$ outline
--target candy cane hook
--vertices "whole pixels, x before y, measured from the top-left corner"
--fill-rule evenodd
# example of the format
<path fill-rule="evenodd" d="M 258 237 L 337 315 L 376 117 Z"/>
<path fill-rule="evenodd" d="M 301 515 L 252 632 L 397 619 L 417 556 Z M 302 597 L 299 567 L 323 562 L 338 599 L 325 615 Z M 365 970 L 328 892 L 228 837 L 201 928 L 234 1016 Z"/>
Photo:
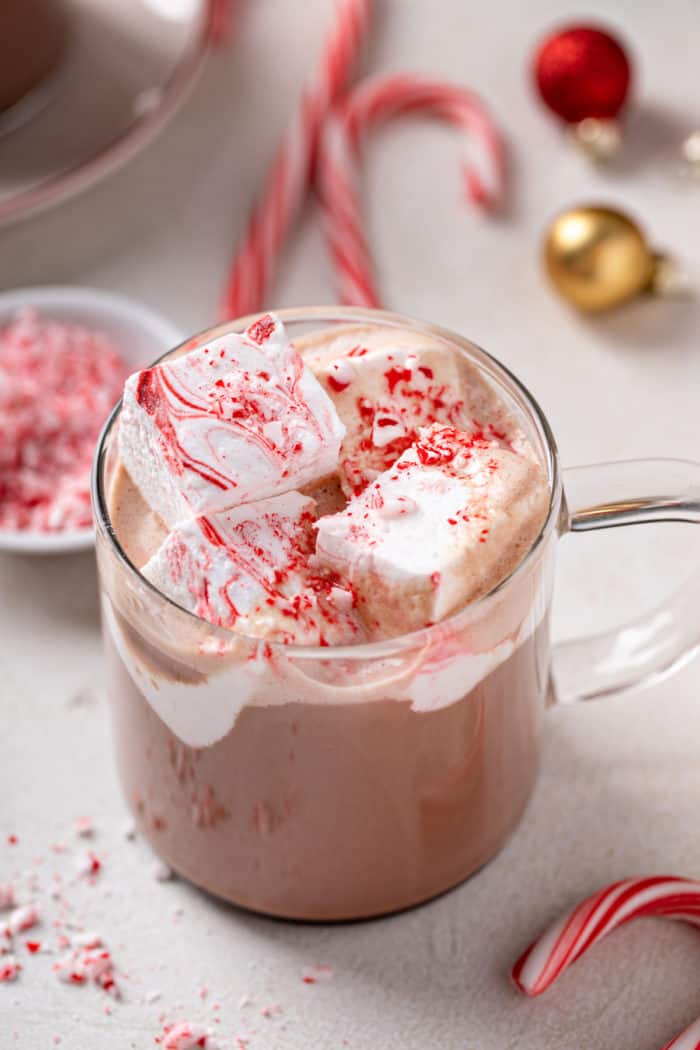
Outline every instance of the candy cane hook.
<path fill-rule="evenodd" d="M 462 87 L 412 75 L 401 74 L 369 78 L 339 104 L 326 122 L 319 146 L 318 182 L 325 216 L 325 227 L 330 253 L 336 268 L 342 303 L 372 307 L 381 305 L 375 285 L 370 251 L 364 234 L 359 187 L 359 157 L 366 134 L 372 126 L 403 115 L 421 112 L 454 125 L 463 132 L 469 143 L 476 142 L 484 155 L 488 174 L 486 180 L 472 162 L 464 162 L 464 173 L 467 195 L 478 205 L 487 209 L 494 208 L 502 200 L 505 177 L 505 159 L 503 142 L 483 104 L 475 94 Z"/>

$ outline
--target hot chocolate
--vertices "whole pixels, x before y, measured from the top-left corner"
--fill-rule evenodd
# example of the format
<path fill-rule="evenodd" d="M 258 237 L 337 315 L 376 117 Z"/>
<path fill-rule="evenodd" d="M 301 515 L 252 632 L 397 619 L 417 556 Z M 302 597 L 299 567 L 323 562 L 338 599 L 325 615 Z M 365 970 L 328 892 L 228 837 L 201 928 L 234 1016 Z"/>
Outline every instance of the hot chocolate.
<path fill-rule="evenodd" d="M 4 111 L 11 109 L 23 100 L 55 70 L 64 52 L 67 33 L 67 7 L 63 0 L 4 0 L 0 6 L 0 121 Z"/>
<path fill-rule="evenodd" d="M 277 915 L 316 920 L 359 918 L 407 907 L 455 885 L 489 859 L 518 821 L 534 781 L 548 662 L 549 560 L 544 549 L 514 572 L 536 540 L 547 514 L 548 487 L 534 447 L 510 409 L 466 354 L 409 329 L 343 326 L 288 343 L 273 318 L 244 334 L 222 337 L 129 380 L 117 443 L 112 432 L 103 480 L 111 525 L 128 562 L 114 558 L 103 535 L 98 542 L 110 687 L 120 776 L 143 831 L 173 867 L 203 887 L 243 906 Z"/>

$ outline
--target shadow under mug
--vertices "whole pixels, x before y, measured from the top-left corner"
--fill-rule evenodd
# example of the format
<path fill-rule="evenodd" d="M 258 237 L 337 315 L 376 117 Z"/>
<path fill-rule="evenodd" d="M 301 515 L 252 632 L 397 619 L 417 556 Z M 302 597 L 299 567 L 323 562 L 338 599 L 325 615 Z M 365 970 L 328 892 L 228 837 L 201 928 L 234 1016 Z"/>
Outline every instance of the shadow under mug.
<path fill-rule="evenodd" d="M 560 470 L 556 444 L 545 417 L 528 391 L 505 367 L 469 341 L 435 326 L 380 311 L 332 307 L 283 310 L 278 313 L 293 340 L 318 329 L 361 324 L 402 330 L 463 356 L 499 394 L 528 436 L 549 480 L 550 508 L 540 535 L 515 571 L 487 595 L 440 624 L 403 637 L 354 646 L 330 648 L 283 646 L 214 627 L 173 604 L 137 572 L 110 525 L 108 493 L 119 467 L 115 438 L 120 405 L 105 426 L 94 463 L 93 494 L 107 670 L 117 761 L 123 788 L 141 830 L 170 865 L 197 885 L 240 906 L 276 916 L 319 921 L 365 918 L 414 906 L 461 882 L 495 855 L 519 821 L 537 776 L 543 714 L 547 705 L 610 694 L 667 671 L 698 644 L 696 578 L 663 607 L 615 631 L 550 648 L 548 624 L 556 543 L 563 533 L 662 520 L 700 521 L 700 464 L 675 460 L 649 460 Z M 180 353 L 247 326 L 249 317 L 202 333 L 172 352 Z"/>

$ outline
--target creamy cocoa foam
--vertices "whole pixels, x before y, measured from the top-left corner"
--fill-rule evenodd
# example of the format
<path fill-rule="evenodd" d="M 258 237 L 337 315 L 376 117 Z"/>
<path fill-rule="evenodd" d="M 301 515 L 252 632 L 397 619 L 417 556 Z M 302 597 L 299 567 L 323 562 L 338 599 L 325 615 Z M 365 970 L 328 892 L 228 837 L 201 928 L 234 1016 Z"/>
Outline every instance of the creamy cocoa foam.
<path fill-rule="evenodd" d="M 348 656 L 304 654 L 214 630 L 130 581 L 101 554 L 109 669 L 120 768 L 124 786 L 145 831 L 171 864 L 201 885 L 237 903 L 275 914 L 311 919 L 354 918 L 414 904 L 459 881 L 491 856 L 520 816 L 534 778 L 547 663 L 546 611 L 550 583 L 539 559 L 506 590 L 464 612 L 463 621 L 417 635 L 411 644 L 364 656 L 364 645 Z M 108 477 L 110 517 L 120 543 L 133 564 L 141 568 L 161 546 L 167 532 L 118 461 Z M 338 346 L 393 347 L 405 373 L 407 349 L 419 347 L 421 360 L 434 348 L 411 332 L 346 328 L 298 342 L 320 379 L 337 375 Z M 461 374 L 472 380 L 460 410 L 472 418 L 477 403 L 506 443 L 534 460 L 534 454 L 494 393 L 465 359 Z M 348 507 L 348 474 L 321 478 L 303 491 L 318 499 L 320 516 L 337 514 Z M 371 449 L 360 470 L 382 473 Z M 410 437 L 405 419 L 398 419 L 399 444 Z M 506 442 L 504 424 L 514 428 Z"/>

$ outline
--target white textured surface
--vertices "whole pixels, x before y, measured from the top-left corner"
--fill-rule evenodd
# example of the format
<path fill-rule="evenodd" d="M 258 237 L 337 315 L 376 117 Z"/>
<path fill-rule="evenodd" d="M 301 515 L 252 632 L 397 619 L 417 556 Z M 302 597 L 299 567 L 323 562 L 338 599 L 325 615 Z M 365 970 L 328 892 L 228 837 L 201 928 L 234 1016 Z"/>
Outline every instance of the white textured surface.
<path fill-rule="evenodd" d="M 179 882 L 158 883 L 144 844 L 127 842 L 121 834 L 125 813 L 110 763 L 105 702 L 68 707 L 72 694 L 101 682 L 101 661 L 92 557 L 83 555 L 58 559 L 0 558 L 0 690 L 4 752 L 0 767 L 0 880 L 69 834 L 76 817 L 88 811 L 98 828 L 94 846 L 107 856 L 104 882 L 84 889 L 85 918 L 133 975 L 125 1002 L 108 1018 L 98 989 L 69 987 L 49 976 L 50 959 L 39 956 L 14 984 L 0 986 L 0 1047 L 45 1050 L 60 1033 L 62 1050 L 121 1050 L 153 1046 L 160 1012 L 211 1024 L 211 1001 L 220 1000 L 227 1033 L 236 1031 L 242 994 L 256 1001 L 240 1011 L 257 1030 L 249 1050 L 326 1050 L 330 1047 L 480 1050 L 655 1050 L 700 1012 L 698 933 L 663 921 L 638 922 L 599 947 L 541 1001 L 527 1002 L 512 991 L 504 975 L 521 949 L 560 909 L 609 879 L 649 872 L 700 875 L 697 823 L 700 798 L 698 663 L 647 693 L 548 715 L 542 778 L 524 822 L 502 855 L 468 884 L 426 907 L 386 921 L 335 928 L 288 925 L 251 917 L 220 906 Z M 567 463 L 643 454 L 700 456 L 698 305 L 646 302 L 594 323 L 576 318 L 545 287 L 536 260 L 543 224 L 558 206 L 588 198 L 622 203 L 644 218 L 657 243 L 697 260 L 699 191 L 673 181 L 674 149 L 693 124 L 696 72 L 688 46 L 698 29 L 691 0 L 677 0 L 662 11 L 630 1 L 586 6 L 630 33 L 638 56 L 640 105 L 629 121 L 628 149 L 614 171 L 592 172 L 568 149 L 532 101 L 523 68 L 534 37 L 575 7 L 553 0 L 532 0 L 525 27 L 522 6 L 501 0 L 486 11 L 458 0 L 387 0 L 370 57 L 372 69 L 410 68 L 451 76 L 481 90 L 509 131 L 515 182 L 509 218 L 493 223 L 460 208 L 456 165 L 459 146 L 446 128 L 397 126 L 378 136 L 369 152 L 370 225 L 388 305 L 451 325 L 492 350 L 527 381 L 549 415 Z M 224 265 L 330 11 L 328 0 L 292 4 L 287 0 L 250 1 L 231 53 L 215 59 L 191 102 L 159 142 L 115 180 L 31 225 L 2 234 L 0 285 L 75 280 L 141 296 L 187 329 L 202 328 L 212 317 Z M 680 576 L 695 545 L 690 527 L 676 526 L 564 540 L 555 633 L 569 633 L 607 623 L 648 603 Z M 276 304 L 332 299 L 327 266 L 310 208 L 305 228 L 287 252 Z M 315 986 L 301 983 L 302 968 L 318 962 L 333 964 L 336 976 Z M 284 1013 L 265 1020 L 258 1008 L 279 1002 Z M 21 835 L 13 853 L 4 841 L 10 830 Z M 201 983 L 211 988 L 205 1004 L 196 995 Z"/>

